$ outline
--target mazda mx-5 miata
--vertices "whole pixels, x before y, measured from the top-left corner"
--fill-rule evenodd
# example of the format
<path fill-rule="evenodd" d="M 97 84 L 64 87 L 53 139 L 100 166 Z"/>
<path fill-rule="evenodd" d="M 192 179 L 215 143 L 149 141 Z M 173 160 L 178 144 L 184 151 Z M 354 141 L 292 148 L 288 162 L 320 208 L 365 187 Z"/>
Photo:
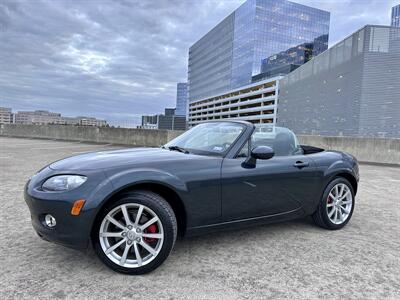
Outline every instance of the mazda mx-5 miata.
<path fill-rule="evenodd" d="M 264 124 L 255 125 L 242 121 L 216 121 L 197 125 L 160 148 L 135 148 L 82 154 L 57 161 L 42 169 L 28 181 L 25 191 L 25 200 L 29 207 L 33 226 L 38 235 L 44 239 L 75 248 L 86 248 L 92 245 L 99 258 L 113 270 L 128 274 L 141 274 L 149 272 L 161 265 L 171 252 L 178 234 L 190 235 L 210 232 L 217 229 L 231 229 L 292 219 L 311 215 L 317 225 L 327 229 L 340 229 L 348 223 L 353 213 L 359 177 L 357 160 L 349 154 L 336 151 L 326 151 L 316 147 L 300 145 L 294 133 L 288 129 Z"/>

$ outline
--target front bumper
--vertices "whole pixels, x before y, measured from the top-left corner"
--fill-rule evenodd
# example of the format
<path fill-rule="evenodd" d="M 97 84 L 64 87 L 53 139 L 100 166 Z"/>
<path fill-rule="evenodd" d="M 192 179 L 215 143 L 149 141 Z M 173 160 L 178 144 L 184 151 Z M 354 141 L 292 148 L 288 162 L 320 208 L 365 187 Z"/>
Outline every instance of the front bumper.
<path fill-rule="evenodd" d="M 25 200 L 30 210 L 32 226 L 39 236 L 46 240 L 74 248 L 81 249 L 87 248 L 90 234 L 90 226 L 85 215 L 88 213 L 83 213 L 78 216 L 73 216 L 69 214 L 73 205 L 73 201 L 63 201 L 40 199 L 35 198 L 29 195 L 27 191 L 25 191 Z M 44 219 L 46 214 L 50 214 L 55 217 L 57 224 L 55 227 L 51 228 L 45 225 Z"/>
<path fill-rule="evenodd" d="M 32 226 L 39 236 L 48 241 L 54 242 L 69 247 L 79 249 L 84 249 L 88 248 L 91 234 L 91 230 L 96 217 L 97 212 L 104 195 L 98 187 L 107 187 L 108 183 L 103 173 L 89 174 L 88 181 L 80 187 L 71 191 L 63 192 L 48 192 L 41 190 L 42 183 L 49 177 L 60 174 L 60 173 L 49 168 L 45 168 L 33 177 L 26 185 L 24 192 L 24 197 L 30 211 Z M 86 203 L 78 216 L 71 215 L 71 210 L 75 201 L 81 199 L 85 199 Z M 45 214 L 51 214 L 56 220 L 56 226 L 50 228 L 45 224 Z"/>

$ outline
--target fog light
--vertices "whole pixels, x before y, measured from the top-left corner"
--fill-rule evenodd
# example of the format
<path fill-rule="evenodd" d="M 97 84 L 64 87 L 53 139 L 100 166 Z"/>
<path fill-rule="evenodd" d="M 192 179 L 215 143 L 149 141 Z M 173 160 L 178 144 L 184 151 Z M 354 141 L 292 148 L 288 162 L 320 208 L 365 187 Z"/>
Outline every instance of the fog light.
<path fill-rule="evenodd" d="M 56 226 L 56 220 L 52 215 L 48 214 L 45 217 L 45 222 L 47 226 L 51 228 L 55 226 Z"/>

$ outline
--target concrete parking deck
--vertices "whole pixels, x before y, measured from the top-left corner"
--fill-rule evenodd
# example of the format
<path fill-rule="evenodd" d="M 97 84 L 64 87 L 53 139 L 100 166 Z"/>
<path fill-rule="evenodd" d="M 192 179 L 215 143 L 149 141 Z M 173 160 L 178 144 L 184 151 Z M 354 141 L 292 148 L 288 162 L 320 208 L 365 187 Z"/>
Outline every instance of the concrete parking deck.
<path fill-rule="evenodd" d="M 93 150 L 115 148 L 110 145 L 86 144 L 75 142 L 8 138 L 0 137 L 0 299 L 43 298 L 99 298 L 116 299 L 120 298 L 147 299 L 262 299 L 271 298 L 310 299 L 314 298 L 335 299 L 400 299 L 400 168 L 360 165 L 361 181 L 354 214 L 352 220 L 342 231 L 327 231 L 314 226 L 311 219 L 306 219 L 237 231 L 220 233 L 178 241 L 170 257 L 159 269 L 149 275 L 132 277 L 114 273 L 104 266 L 92 253 L 86 254 L 43 241 L 35 234 L 31 226 L 29 212 L 23 200 L 23 187 L 29 177 L 46 164 L 69 155 Z"/>

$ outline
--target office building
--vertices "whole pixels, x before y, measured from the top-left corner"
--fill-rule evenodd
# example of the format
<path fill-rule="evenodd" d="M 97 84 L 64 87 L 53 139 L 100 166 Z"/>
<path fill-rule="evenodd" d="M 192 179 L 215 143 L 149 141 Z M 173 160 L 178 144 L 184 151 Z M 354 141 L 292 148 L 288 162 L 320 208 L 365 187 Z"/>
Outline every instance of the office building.
<path fill-rule="evenodd" d="M 165 110 L 164 115 L 167 116 L 174 116 L 175 114 L 176 109 L 174 108 L 165 108 Z"/>
<path fill-rule="evenodd" d="M 61 119 L 61 115 L 60 113 L 56 113 L 43 110 L 37 110 L 35 111 L 18 111 L 15 115 L 15 123 L 18 124 L 27 124 L 31 125 L 33 124 L 37 125 L 50 124 L 57 124 L 59 123 Z"/>
<path fill-rule="evenodd" d="M 188 76 L 189 102 L 196 101 L 229 91 L 252 83 L 253 77 L 261 73 L 262 60 L 279 54 L 297 46 L 310 47 L 303 55 L 315 56 L 327 49 L 329 32 L 330 13 L 325 11 L 284 0 L 248 0 L 239 7 L 193 45 L 189 48 Z M 281 65 L 291 64 L 291 61 L 280 59 Z M 302 63 L 307 59 L 297 59 L 297 62 Z"/>
<path fill-rule="evenodd" d="M 65 117 L 61 116 L 57 124 L 62 125 L 80 125 L 79 123 L 79 119 L 75 117 Z"/>
<path fill-rule="evenodd" d="M 391 26 L 398 27 L 400 27 L 400 4 L 396 6 L 395 5 L 392 9 L 391 18 Z"/>
<path fill-rule="evenodd" d="M 0 107 L 0 124 L 8 124 L 13 123 L 13 116 L 11 108 Z"/>
<path fill-rule="evenodd" d="M 235 89 L 206 98 L 195 101 L 189 102 L 189 128 L 205 121 L 220 120 L 236 120 L 234 119 L 245 120 L 254 123 L 267 123 L 276 124 L 276 113 L 278 96 L 279 82 L 283 77 L 279 76 L 248 85 L 240 88 Z"/>
<path fill-rule="evenodd" d="M 146 116 L 142 116 L 142 124 L 138 128 L 145 129 L 154 129 L 175 130 L 186 130 L 187 124 L 186 120 L 186 116 L 180 116 L 175 114 L 175 108 L 166 108 L 164 114 Z"/>
<path fill-rule="evenodd" d="M 107 121 L 98 119 L 91 117 L 80 116 L 78 117 L 65 117 L 58 113 L 51 112 L 44 110 L 37 110 L 35 111 L 18 111 L 14 116 L 14 121 L 16 124 L 35 125 L 44 125 L 48 124 L 61 125 L 68 125 L 91 126 L 95 126 L 99 127 L 107 125 Z"/>
<path fill-rule="evenodd" d="M 104 120 L 98 119 L 93 117 L 79 116 L 75 118 L 78 120 L 78 124 L 76 125 L 85 126 L 91 126 L 102 127 L 107 125 L 107 122 Z"/>
<path fill-rule="evenodd" d="M 141 126 L 138 126 L 138 128 L 143 129 L 157 129 L 158 125 L 158 115 L 143 115 L 142 117 Z"/>
<path fill-rule="evenodd" d="M 187 116 L 188 102 L 188 98 L 187 83 L 178 83 L 177 86 L 176 106 L 176 109 L 175 114 L 181 116 Z"/>
<path fill-rule="evenodd" d="M 310 134 L 336 136 L 384 137 L 400 137 L 400 28 L 385 26 L 373 26 L 369 25 L 364 27 L 318 56 L 289 74 L 280 83 L 280 91 L 277 118 L 278 125 L 288 127 L 300 134 Z"/>

